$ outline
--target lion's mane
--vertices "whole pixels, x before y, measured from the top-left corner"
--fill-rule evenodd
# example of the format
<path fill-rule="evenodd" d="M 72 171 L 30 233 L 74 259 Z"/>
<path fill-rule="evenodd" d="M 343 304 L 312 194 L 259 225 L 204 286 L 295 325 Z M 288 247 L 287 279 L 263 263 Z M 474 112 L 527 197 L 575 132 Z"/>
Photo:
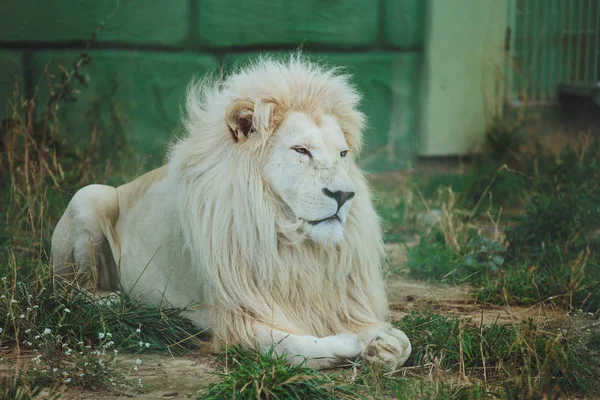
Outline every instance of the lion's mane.
<path fill-rule="evenodd" d="M 259 321 L 291 333 L 325 336 L 355 329 L 384 320 L 388 310 L 380 266 L 384 254 L 380 221 L 372 205 L 370 191 L 363 174 L 353 160 L 350 175 L 356 187 L 356 196 L 344 228 L 344 239 L 338 246 L 320 246 L 303 236 L 285 214 L 285 206 L 269 188 L 262 173 L 270 149 L 268 140 L 277 131 L 271 120 L 291 110 L 313 113 L 331 113 L 337 117 L 353 153 L 360 151 L 364 117 L 357 109 L 360 98 L 347 76 L 336 69 L 324 68 L 296 53 L 283 61 L 264 57 L 226 77 L 211 77 L 190 85 L 187 100 L 186 136 L 174 145 L 169 155 L 169 173 L 179 200 L 179 222 L 193 262 L 192 268 L 199 274 L 204 298 L 211 313 L 216 346 L 227 343 L 256 346 L 251 322 Z M 225 121 L 226 110 L 231 103 L 239 98 L 255 102 L 253 125 L 259 140 L 235 143 Z"/>

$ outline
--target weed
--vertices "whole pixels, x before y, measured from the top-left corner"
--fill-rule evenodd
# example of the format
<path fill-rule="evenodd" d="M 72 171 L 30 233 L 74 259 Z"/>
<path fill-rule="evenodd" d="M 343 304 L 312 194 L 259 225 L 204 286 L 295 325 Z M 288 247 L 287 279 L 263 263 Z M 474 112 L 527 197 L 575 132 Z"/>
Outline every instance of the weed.
<path fill-rule="evenodd" d="M 44 389 L 44 386 L 39 384 L 31 384 L 23 377 L 23 373 L 21 370 L 8 376 L 0 376 L 0 400 L 32 400 L 40 398 Z M 49 393 L 44 394 L 44 398 L 48 400 L 55 400 L 61 396 L 57 388 L 52 388 Z"/>
<path fill-rule="evenodd" d="M 208 386 L 201 398 L 206 400 L 231 398 L 240 399 L 346 399 L 360 398 L 351 388 L 335 381 L 332 377 L 302 365 L 290 366 L 285 359 L 285 355 L 279 355 L 274 352 L 274 347 L 263 353 L 236 347 L 226 348 L 220 359 L 225 362 L 225 372 L 220 374 L 221 380 Z"/>
<path fill-rule="evenodd" d="M 402 319 L 399 325 L 411 339 L 413 347 L 413 363 L 417 366 L 425 367 L 429 366 L 442 371 L 455 370 L 466 379 L 473 378 L 506 383 L 515 390 L 527 390 L 538 393 L 542 390 L 548 392 L 591 391 L 596 384 L 595 377 L 599 372 L 597 355 L 591 355 L 587 349 L 569 335 L 568 331 L 554 334 L 538 327 L 529 320 L 514 326 L 493 324 L 486 326 L 477 326 L 468 321 L 431 313 L 418 314 L 414 312 Z"/>
<path fill-rule="evenodd" d="M 477 162 L 472 170 L 463 176 L 442 176 L 431 180 L 433 187 L 425 187 L 423 203 L 428 210 L 437 211 L 440 217 L 424 231 L 416 247 L 407 249 L 409 271 L 414 278 L 453 283 L 470 283 L 478 288 L 474 294 L 481 300 L 503 304 L 507 301 L 513 304 L 533 304 L 549 300 L 561 306 L 592 311 L 600 309 L 600 257 L 597 250 L 600 246 L 600 187 L 596 182 L 600 180 L 600 141 L 584 135 L 573 145 L 566 146 L 559 154 L 542 153 L 540 144 L 530 144 L 523 150 L 524 144 L 514 131 L 498 129 L 498 133 L 492 137 L 485 158 Z M 524 211 L 521 215 L 513 216 L 505 231 L 499 225 L 504 206 L 514 206 L 520 203 Z M 514 178 L 521 182 L 506 186 L 507 193 L 497 189 Z M 434 196 L 431 188 L 442 183 L 453 185 L 437 187 Z M 522 168 L 519 172 L 514 172 L 514 167 Z M 511 198 L 513 190 L 519 196 Z M 510 161 L 511 165 L 497 164 Z"/>

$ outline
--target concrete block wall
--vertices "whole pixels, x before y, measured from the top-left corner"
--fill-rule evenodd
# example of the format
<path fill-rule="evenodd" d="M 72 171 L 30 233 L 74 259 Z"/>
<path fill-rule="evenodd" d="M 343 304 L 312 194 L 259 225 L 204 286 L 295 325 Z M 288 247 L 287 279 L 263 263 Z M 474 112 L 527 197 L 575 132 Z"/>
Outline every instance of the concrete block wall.
<path fill-rule="evenodd" d="M 90 52 L 91 63 L 80 70 L 89 78 L 88 87 L 81 87 L 79 101 L 62 107 L 61 132 L 69 140 L 81 144 L 94 128 L 101 134 L 123 134 L 129 146 L 159 162 L 169 141 L 179 132 L 181 112 L 186 86 L 192 77 L 245 61 L 262 51 L 294 50 L 302 46 L 305 52 L 329 64 L 346 66 L 364 95 L 363 108 L 369 118 L 363 166 L 373 172 L 408 167 L 416 152 L 419 120 L 419 93 L 424 34 L 425 0 L 98 0 L 91 2 L 68 0 L 3 0 L 0 4 L 0 119 L 9 113 L 9 102 L 16 78 L 29 96 L 36 90 L 38 105 L 48 98 L 48 86 L 44 76 L 45 71 L 57 71 L 62 64 L 68 69 L 80 53 L 98 25 L 110 15 Z"/>

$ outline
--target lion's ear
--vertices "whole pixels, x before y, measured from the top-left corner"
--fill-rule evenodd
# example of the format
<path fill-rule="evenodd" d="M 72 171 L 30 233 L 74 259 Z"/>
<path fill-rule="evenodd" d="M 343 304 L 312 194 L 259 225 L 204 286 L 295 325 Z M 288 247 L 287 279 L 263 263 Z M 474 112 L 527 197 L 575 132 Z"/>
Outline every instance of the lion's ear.
<path fill-rule="evenodd" d="M 236 142 L 243 142 L 248 139 L 249 134 L 255 130 L 253 126 L 254 102 L 247 100 L 237 100 L 228 107 L 226 114 L 226 121 L 231 131 Z"/>

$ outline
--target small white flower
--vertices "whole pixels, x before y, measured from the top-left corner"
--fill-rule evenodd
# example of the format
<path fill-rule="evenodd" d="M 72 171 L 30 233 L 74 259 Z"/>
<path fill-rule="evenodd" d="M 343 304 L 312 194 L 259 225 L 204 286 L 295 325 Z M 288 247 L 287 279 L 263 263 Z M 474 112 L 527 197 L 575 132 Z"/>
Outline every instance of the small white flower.
<path fill-rule="evenodd" d="M 142 341 L 139 341 L 138 343 L 139 347 L 143 347 L 143 345 L 144 345 Z"/>
<path fill-rule="evenodd" d="M 20 314 L 19 318 L 20 317 L 22 319 L 26 318 L 25 317 L 25 314 Z"/>
<path fill-rule="evenodd" d="M 45 328 L 42 334 L 43 335 L 47 335 L 51 333 L 51 329 L 47 328 Z"/>
<path fill-rule="evenodd" d="M 36 309 L 40 307 L 38 305 L 34 305 L 33 308 L 34 309 Z"/>
<path fill-rule="evenodd" d="M 28 341 L 24 343 L 28 346 L 32 346 L 34 344 Z"/>
<path fill-rule="evenodd" d="M 64 311 L 64 313 L 69 313 L 72 311 L 70 309 L 66 308 L 62 311 Z"/>
<path fill-rule="evenodd" d="M 70 383 L 71 382 L 71 378 L 67 378 L 65 381 L 65 383 Z"/>
<path fill-rule="evenodd" d="M 139 329 L 138 327 L 136 330 L 136 333 L 140 333 L 141 331 L 140 327 Z"/>
<path fill-rule="evenodd" d="M 26 331 L 25 329 L 25 333 L 30 333 L 31 329 L 27 329 Z"/>
<path fill-rule="evenodd" d="M 145 347 L 148 348 L 150 347 L 150 344 L 149 343 L 145 343 Z"/>
<path fill-rule="evenodd" d="M 1 329 L 0 327 L 0 333 L 4 332 L 3 331 L 2 327 Z"/>
<path fill-rule="evenodd" d="M 11 299 L 11 303 L 14 303 L 12 304 L 19 302 L 17 300 L 13 299 Z"/>
<path fill-rule="evenodd" d="M 68 372 L 64 371 L 61 373 L 65 376 L 68 376 Z"/>
<path fill-rule="evenodd" d="M 138 371 L 138 367 L 136 365 L 133 369 L 134 371 Z"/>
<path fill-rule="evenodd" d="M 0 298 L 0 299 L 4 299 L 7 297 L 5 295 L 1 295 Z"/>
<path fill-rule="evenodd" d="M 98 332 L 98 337 L 99 339 L 103 339 L 105 338 L 105 334 L 101 332 L 99 334 Z"/>
<path fill-rule="evenodd" d="M 139 365 L 143 362 L 139 359 L 136 359 L 135 363 L 138 365 Z"/>
<path fill-rule="evenodd" d="M 37 335 L 33 338 L 37 340 L 38 339 L 42 336 L 39 335 Z"/>
<path fill-rule="evenodd" d="M 26 307 L 26 312 L 31 312 L 32 310 L 32 309 L 28 307 L 27 309 Z"/>
<path fill-rule="evenodd" d="M 52 369 L 53 372 L 57 372 L 58 370 L 56 367 Z"/>
<path fill-rule="evenodd" d="M 108 332 L 107 331 L 106 336 L 108 339 L 112 338 L 112 334 Z"/>

